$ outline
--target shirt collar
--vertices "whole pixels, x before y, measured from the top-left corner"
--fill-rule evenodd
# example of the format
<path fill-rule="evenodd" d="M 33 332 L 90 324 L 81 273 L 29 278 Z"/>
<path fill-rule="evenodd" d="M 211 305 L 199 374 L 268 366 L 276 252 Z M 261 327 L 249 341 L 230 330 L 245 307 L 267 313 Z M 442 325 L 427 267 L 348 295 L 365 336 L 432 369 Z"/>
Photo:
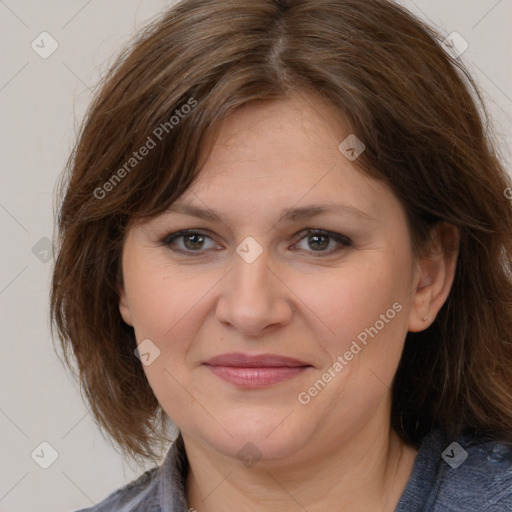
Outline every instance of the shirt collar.
<path fill-rule="evenodd" d="M 186 478 L 188 471 L 188 461 L 186 455 L 183 439 L 181 433 L 174 442 L 169 450 L 161 467 L 161 473 L 159 494 L 160 502 L 160 508 L 162 512 L 180 512 L 187 509 L 185 486 Z"/>

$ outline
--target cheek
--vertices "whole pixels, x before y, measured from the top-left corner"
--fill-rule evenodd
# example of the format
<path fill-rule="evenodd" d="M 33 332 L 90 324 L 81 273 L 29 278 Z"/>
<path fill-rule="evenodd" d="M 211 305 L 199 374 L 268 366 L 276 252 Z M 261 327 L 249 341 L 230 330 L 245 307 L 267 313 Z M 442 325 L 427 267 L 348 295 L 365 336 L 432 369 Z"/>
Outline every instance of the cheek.
<path fill-rule="evenodd" d="M 353 265 L 337 272 L 323 283 L 325 292 L 309 294 L 308 306 L 319 315 L 321 322 L 329 327 L 329 334 L 321 339 L 322 348 L 328 356 L 319 374 L 328 378 L 331 372 L 335 375 L 324 391 L 308 405 L 313 414 L 323 415 L 327 409 L 332 413 L 332 427 L 341 419 L 371 415 L 385 395 L 389 392 L 400 358 L 407 329 L 407 309 L 408 283 L 405 277 L 406 259 L 396 262 L 377 257 L 372 265 Z M 400 267 L 404 269 L 403 279 L 398 279 Z"/>
<path fill-rule="evenodd" d="M 189 363 L 187 357 L 208 312 L 208 293 L 218 278 L 207 272 L 200 275 L 186 269 L 177 272 L 176 267 L 161 261 L 144 262 L 142 266 L 140 261 L 134 259 L 126 266 L 125 283 L 136 339 L 138 343 L 148 339 L 155 345 L 158 356 L 152 364 L 143 367 L 151 385 L 159 398 L 159 393 L 172 394 L 180 388 L 178 382 L 186 382 Z"/>
<path fill-rule="evenodd" d="M 390 331 L 389 327 L 394 326 L 392 330 L 402 332 L 405 319 L 400 318 L 397 309 L 404 310 L 402 302 L 406 295 L 406 284 L 398 279 L 393 265 L 380 261 L 379 263 L 363 265 L 352 265 L 342 269 L 338 269 L 335 274 L 327 275 L 320 286 L 318 282 L 313 293 L 310 287 L 305 287 L 301 294 L 307 298 L 306 303 L 317 315 L 319 320 L 328 328 L 328 336 L 331 346 L 328 352 L 343 350 L 355 338 L 369 328 L 377 324 L 381 331 Z M 392 307 L 397 302 L 400 306 Z M 386 328 L 382 328 L 382 320 Z M 386 318 L 381 320 L 381 314 Z"/>
<path fill-rule="evenodd" d="M 168 415 L 175 421 L 184 422 L 178 411 L 188 410 L 194 401 L 191 394 L 184 391 L 184 389 L 191 390 L 188 373 L 187 356 L 192 342 L 197 336 L 197 324 L 194 320 L 201 311 L 201 298 L 205 293 L 194 278 L 181 276 L 177 278 L 175 269 L 171 278 L 171 269 L 165 265 L 159 265 L 153 269 L 137 274 L 133 273 L 126 283 L 126 288 L 129 295 L 135 334 L 138 343 L 149 339 L 157 347 L 152 349 L 158 354 L 150 364 L 144 364 L 143 368 L 149 383 L 159 402 L 163 405 Z M 172 403 L 172 407 L 165 406 Z"/>
<path fill-rule="evenodd" d="M 138 340 L 142 337 L 154 337 L 156 341 L 163 343 L 167 333 L 171 333 L 194 309 L 208 289 L 209 279 L 205 275 L 200 279 L 186 272 L 177 272 L 175 267 L 157 260 L 147 261 L 140 261 L 139 257 L 126 265 L 125 276 L 125 288 L 128 296 L 132 318 Z"/>

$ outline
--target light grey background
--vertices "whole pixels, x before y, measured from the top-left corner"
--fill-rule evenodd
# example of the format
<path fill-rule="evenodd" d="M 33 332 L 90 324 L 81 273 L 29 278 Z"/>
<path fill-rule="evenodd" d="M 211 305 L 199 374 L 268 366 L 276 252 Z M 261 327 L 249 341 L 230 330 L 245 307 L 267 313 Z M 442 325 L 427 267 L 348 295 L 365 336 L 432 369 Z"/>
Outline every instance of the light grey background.
<path fill-rule="evenodd" d="M 53 201 L 55 184 L 73 144 L 77 126 L 92 96 L 93 89 L 115 55 L 137 30 L 173 2 L 161 0 L 23 0 L 0 0 L 1 74 L 0 78 L 1 150 L 0 224 L 2 236 L 0 282 L 1 334 L 2 338 L 0 414 L 1 450 L 0 511 L 68 511 L 92 505 L 142 472 L 142 468 L 130 467 L 100 434 L 82 402 L 78 391 L 54 354 L 48 324 L 48 292 L 53 259 L 46 250 L 53 233 Z M 457 31 L 470 45 L 462 57 L 482 88 L 492 115 L 505 162 L 511 163 L 512 101 L 511 29 L 512 0 L 402 0 L 403 4 L 435 26 L 444 35 Z M 58 42 L 58 49 L 45 60 L 30 47 L 44 30 Z M 51 461 L 51 450 L 39 444 L 47 441 L 59 455 L 48 469 L 42 469 L 31 457 L 42 463 Z"/>

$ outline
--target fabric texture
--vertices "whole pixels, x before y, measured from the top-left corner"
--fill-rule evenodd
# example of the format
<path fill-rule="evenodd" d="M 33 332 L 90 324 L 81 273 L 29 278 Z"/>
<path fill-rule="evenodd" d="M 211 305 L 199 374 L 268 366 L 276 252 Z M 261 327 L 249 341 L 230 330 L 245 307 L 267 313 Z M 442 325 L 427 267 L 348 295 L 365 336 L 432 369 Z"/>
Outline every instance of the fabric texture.
<path fill-rule="evenodd" d="M 421 443 L 410 478 L 394 512 L 512 512 L 512 448 L 480 436 L 469 434 L 462 435 L 453 440 L 448 439 L 444 432 L 436 429 L 425 436 Z M 183 441 L 181 435 L 172 445 L 161 467 L 152 469 L 133 482 L 118 490 L 97 505 L 77 512 L 194 512 L 186 504 L 185 483 L 188 467 Z"/>

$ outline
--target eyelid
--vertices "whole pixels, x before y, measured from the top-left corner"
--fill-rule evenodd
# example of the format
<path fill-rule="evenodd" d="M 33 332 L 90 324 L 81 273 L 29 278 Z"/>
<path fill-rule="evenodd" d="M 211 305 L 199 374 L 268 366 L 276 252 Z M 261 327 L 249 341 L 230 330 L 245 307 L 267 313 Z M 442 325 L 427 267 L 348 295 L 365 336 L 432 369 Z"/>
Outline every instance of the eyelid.
<path fill-rule="evenodd" d="M 310 228 L 303 230 L 296 235 L 297 239 L 292 245 L 292 247 L 296 245 L 308 236 L 313 235 L 322 235 L 334 240 L 343 247 L 337 248 L 326 251 L 305 251 L 298 248 L 298 252 L 312 254 L 316 257 L 326 256 L 334 254 L 341 250 L 346 249 L 352 246 L 352 240 L 348 237 L 339 233 L 334 232 L 323 229 L 313 228 Z"/>
<path fill-rule="evenodd" d="M 181 237 L 193 234 L 197 234 L 205 236 L 212 238 L 213 233 L 208 230 L 204 229 L 184 229 L 180 230 L 166 234 L 160 241 L 160 245 L 169 245 L 173 241 Z"/>
<path fill-rule="evenodd" d="M 351 239 L 347 236 L 342 234 L 327 230 L 319 228 L 307 228 L 307 229 L 300 231 L 296 236 L 300 237 L 299 240 L 303 239 L 306 235 L 314 235 L 316 234 L 328 236 L 348 245 L 352 243 Z"/>
<path fill-rule="evenodd" d="M 186 236 L 194 234 L 200 235 L 208 238 L 214 242 L 217 246 L 213 250 L 219 250 L 218 245 L 219 245 L 214 239 L 213 234 L 209 230 L 201 229 L 185 229 L 174 232 L 168 234 L 163 237 L 160 241 L 159 246 L 166 246 L 175 253 L 188 255 L 186 256 L 196 257 L 204 255 L 205 250 L 203 249 L 197 251 L 178 249 L 180 248 L 172 248 L 171 245 L 174 241 Z M 206 249 L 211 250 L 213 249 Z"/>

